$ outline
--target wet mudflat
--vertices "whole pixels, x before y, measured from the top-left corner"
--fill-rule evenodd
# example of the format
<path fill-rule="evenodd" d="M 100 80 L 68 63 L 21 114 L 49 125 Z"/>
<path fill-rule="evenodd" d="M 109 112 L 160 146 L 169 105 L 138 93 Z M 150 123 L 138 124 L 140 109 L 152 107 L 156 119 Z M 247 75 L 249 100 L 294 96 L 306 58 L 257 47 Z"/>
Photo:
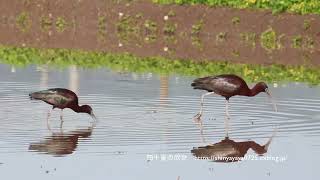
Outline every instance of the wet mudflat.
<path fill-rule="evenodd" d="M 217 8 L 200 5 L 162 5 L 154 4 L 148 0 L 130 1 L 97 0 L 93 1 L 86 0 L 80 1 L 76 0 L 70 1 L 25 1 L 16 0 L 12 1 L 0 1 L 1 18 L 0 23 L 0 43 L 4 45 L 49 48 L 68 48 L 109 52 L 110 53 L 119 53 L 128 52 L 142 57 L 155 56 L 163 56 L 173 59 L 214 60 L 229 61 L 239 63 L 264 64 L 268 65 L 272 64 L 315 65 L 319 66 L 319 35 L 320 19 L 318 15 L 300 15 L 285 13 L 273 15 L 271 11 L 255 10 L 241 10 L 225 8 Z"/>
<path fill-rule="evenodd" d="M 190 84 L 195 77 L 158 75 L 150 73 L 141 74 L 120 72 L 104 69 L 88 70 L 71 66 L 65 69 L 56 69 L 45 66 L 31 66 L 23 68 L 17 68 L 1 64 L 0 69 L 0 137 L 0 172 L 4 179 L 21 179 L 26 177 L 36 179 L 55 179 L 59 178 L 86 179 L 178 179 L 222 179 L 241 178 L 278 179 L 288 177 L 292 179 L 316 179 L 316 164 L 320 159 L 316 155 L 320 148 L 319 138 L 320 134 L 320 98 L 319 87 L 298 83 L 270 84 L 270 89 L 277 102 L 279 112 L 274 112 L 270 103 L 264 94 L 252 98 L 235 97 L 230 100 L 231 127 L 229 132 L 230 140 L 225 140 L 224 122 L 225 116 L 224 107 L 225 103 L 223 98 L 214 96 L 206 99 L 203 119 L 203 136 L 193 117 L 199 110 L 199 102 L 202 92 L 191 88 Z M 50 106 L 44 103 L 29 100 L 27 93 L 51 87 L 67 87 L 78 93 L 81 104 L 91 104 L 98 119 L 98 123 L 92 123 L 90 116 L 75 113 L 70 110 L 65 111 L 63 128 L 60 130 L 59 110 L 53 113 L 50 124 L 51 131 L 47 129 L 46 116 Z M 221 142 L 232 142 L 237 145 L 241 142 L 250 142 L 241 144 L 250 148 L 245 154 L 248 160 L 226 163 L 209 160 L 197 160 L 191 151 L 198 147 Z M 260 146 L 264 145 L 272 135 L 276 127 L 277 131 L 267 151 L 261 156 L 256 156 Z M 226 143 L 214 147 L 211 152 L 226 147 Z M 261 157 L 272 158 L 267 160 Z"/>

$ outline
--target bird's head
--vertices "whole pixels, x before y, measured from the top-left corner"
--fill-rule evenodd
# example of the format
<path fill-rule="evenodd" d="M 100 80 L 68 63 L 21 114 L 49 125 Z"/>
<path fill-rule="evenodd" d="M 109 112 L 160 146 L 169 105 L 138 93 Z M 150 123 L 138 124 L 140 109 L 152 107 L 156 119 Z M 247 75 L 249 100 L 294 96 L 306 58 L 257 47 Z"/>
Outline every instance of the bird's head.
<path fill-rule="evenodd" d="M 258 82 L 256 86 L 258 87 L 258 91 L 260 92 L 264 92 L 268 94 L 269 94 L 268 87 L 266 83 L 264 82 L 259 82 L 259 84 Z"/>
<path fill-rule="evenodd" d="M 80 107 L 81 111 L 81 112 L 89 114 L 92 118 L 96 120 L 97 119 L 93 112 L 92 108 L 90 107 L 92 106 L 87 105 L 83 105 Z"/>

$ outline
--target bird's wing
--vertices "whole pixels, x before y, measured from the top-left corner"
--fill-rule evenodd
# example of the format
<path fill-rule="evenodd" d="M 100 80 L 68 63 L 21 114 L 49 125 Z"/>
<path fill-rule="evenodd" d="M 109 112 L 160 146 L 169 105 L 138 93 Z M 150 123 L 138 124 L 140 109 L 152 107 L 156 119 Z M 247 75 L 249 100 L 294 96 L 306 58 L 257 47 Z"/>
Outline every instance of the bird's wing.
<path fill-rule="evenodd" d="M 214 78 L 212 78 L 210 83 L 213 90 L 214 91 L 219 94 L 224 95 L 234 94 L 240 89 L 241 85 L 241 84 L 238 83 L 233 81 L 228 78 L 218 77 Z"/>
<path fill-rule="evenodd" d="M 224 86 L 226 90 L 234 91 L 236 89 L 240 87 L 240 84 L 236 83 L 231 80 L 230 80 L 227 78 L 219 78 L 215 80 L 212 80 L 215 82 L 213 83 L 222 84 L 223 88 Z"/>
<path fill-rule="evenodd" d="M 247 90 L 249 90 L 248 89 L 247 85 L 243 79 L 235 75 L 229 74 L 223 74 L 225 75 L 211 76 L 195 79 L 191 85 L 195 89 L 201 89 L 216 93 L 225 97 L 230 97 L 235 95 L 239 95 L 239 94 L 242 89 Z"/>
<path fill-rule="evenodd" d="M 69 93 L 64 93 L 60 91 L 57 89 L 49 89 L 47 90 L 40 91 L 33 93 L 33 97 L 34 95 L 35 99 L 38 99 L 44 101 L 54 106 L 66 106 L 75 99 L 74 98 L 73 96 L 68 94 Z"/>

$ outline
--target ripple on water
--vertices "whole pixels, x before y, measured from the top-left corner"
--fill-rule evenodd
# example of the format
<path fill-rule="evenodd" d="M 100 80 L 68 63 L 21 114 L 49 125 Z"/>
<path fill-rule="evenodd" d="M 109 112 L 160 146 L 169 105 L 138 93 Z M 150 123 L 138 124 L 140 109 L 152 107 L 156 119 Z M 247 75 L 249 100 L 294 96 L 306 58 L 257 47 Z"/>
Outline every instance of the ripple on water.
<path fill-rule="evenodd" d="M 194 91 L 189 85 L 192 79 L 181 79 L 177 82 L 174 78 L 160 79 L 156 76 L 148 76 L 147 80 L 142 77 L 125 76 L 125 79 L 119 78 L 119 74 L 107 72 L 118 78 L 110 78 L 106 82 L 101 76 L 96 76 L 95 80 L 83 78 L 86 76 L 80 76 L 80 104 L 91 104 L 99 121 L 89 134 L 86 130 L 90 129 L 90 117 L 82 114 L 77 114 L 69 110 L 64 112 L 63 134 L 59 129 L 59 111 L 54 111 L 51 118 L 51 123 L 54 134 L 46 128 L 46 119 L 47 111 L 51 108 L 47 104 L 36 101 L 30 101 L 28 97 L 29 90 L 40 90 L 39 82 L 25 81 L 0 82 L 0 114 L 2 118 L 0 126 L 0 135 L 5 138 L 1 142 L 0 153 L 15 152 L 22 152 L 28 149 L 32 151 L 55 155 L 70 154 L 79 149 L 82 153 L 115 155 L 116 150 L 143 153 L 159 151 L 174 152 L 189 152 L 190 147 L 223 139 L 225 132 L 225 100 L 221 97 L 215 96 L 206 98 L 203 117 L 203 136 L 199 128 L 192 118 L 198 111 L 201 91 Z M 269 137 L 276 126 L 278 130 L 277 136 L 284 138 L 296 134 L 306 135 L 310 137 L 320 137 L 320 131 L 320 103 L 320 99 L 310 95 L 303 98 L 297 98 L 290 94 L 298 93 L 288 87 L 280 87 L 291 92 L 275 98 L 278 105 L 279 112 L 274 112 L 271 104 L 263 94 L 253 98 L 235 97 L 230 100 L 230 136 L 239 139 L 260 139 Z M 274 89 L 273 95 L 277 95 L 277 89 Z M 59 86 L 53 83 L 49 86 Z M 304 85 L 303 88 L 310 88 Z M 164 83 L 159 81 L 169 81 Z M 96 91 L 92 92 L 96 87 Z"/>

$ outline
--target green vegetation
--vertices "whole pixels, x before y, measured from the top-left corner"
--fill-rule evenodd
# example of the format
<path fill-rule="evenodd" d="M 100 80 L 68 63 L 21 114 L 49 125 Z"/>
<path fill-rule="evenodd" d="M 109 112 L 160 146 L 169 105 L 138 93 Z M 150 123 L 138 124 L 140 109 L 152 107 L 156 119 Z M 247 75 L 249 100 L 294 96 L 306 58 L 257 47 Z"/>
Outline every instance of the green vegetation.
<path fill-rule="evenodd" d="M 153 32 L 157 30 L 157 23 L 154 21 L 150 20 L 146 20 L 144 24 L 144 25 L 146 29 L 147 30 L 151 32 Z"/>
<path fill-rule="evenodd" d="M 200 32 L 203 27 L 203 19 L 198 20 L 194 25 L 192 25 L 191 35 L 192 45 L 196 47 L 202 51 L 203 50 L 203 46 L 202 42 L 200 38 Z"/>
<path fill-rule="evenodd" d="M 232 53 L 233 56 L 238 57 L 240 56 L 240 52 L 237 50 L 233 50 Z"/>
<path fill-rule="evenodd" d="M 240 33 L 240 36 L 241 40 L 244 44 L 252 46 L 253 48 L 256 47 L 256 33 L 252 32 L 243 32 L 245 33 Z"/>
<path fill-rule="evenodd" d="M 245 8 L 264 9 L 272 10 L 273 13 L 286 12 L 291 12 L 301 14 L 320 14 L 320 1 L 318 0 L 151 0 L 156 3 L 169 4 L 205 4 L 211 6 L 219 6 L 237 8 L 241 9 Z"/>
<path fill-rule="evenodd" d="M 171 35 L 175 34 L 175 32 L 177 28 L 177 24 L 175 23 L 171 23 L 167 22 L 167 24 L 166 22 L 163 28 L 163 33 L 167 35 Z"/>
<path fill-rule="evenodd" d="M 218 42 L 222 42 L 226 40 L 227 33 L 225 32 L 221 32 L 217 34 L 216 37 L 216 41 Z"/>
<path fill-rule="evenodd" d="M 172 10 L 170 10 L 167 15 L 169 16 L 167 17 L 172 17 L 176 16 L 176 13 Z"/>
<path fill-rule="evenodd" d="M 177 38 L 173 35 L 175 35 L 177 27 L 177 24 L 176 23 L 172 23 L 166 22 L 163 28 L 164 38 L 167 43 L 171 43 L 176 44 L 177 42 Z"/>
<path fill-rule="evenodd" d="M 138 13 L 134 16 L 138 19 L 139 19 L 143 17 L 143 14 L 142 13 Z"/>
<path fill-rule="evenodd" d="M 292 47 L 295 48 L 302 48 L 303 39 L 301 35 L 300 35 L 293 37 L 292 42 Z"/>
<path fill-rule="evenodd" d="M 201 37 L 195 36 L 191 36 L 192 44 L 192 45 L 196 47 L 201 51 L 203 51 L 203 44 L 200 38 Z"/>
<path fill-rule="evenodd" d="M 320 70 L 314 67 L 300 66 L 287 66 L 277 65 L 267 66 L 240 64 L 234 64 L 220 61 L 214 62 L 203 61 L 198 63 L 190 60 L 169 60 L 162 57 L 157 57 L 141 58 L 128 54 L 111 54 L 100 52 L 91 52 L 76 50 L 54 49 L 19 48 L 0 46 L 0 62 L 17 66 L 25 66 L 33 64 L 48 64 L 59 67 L 67 67 L 70 65 L 76 65 L 85 68 L 109 68 L 115 70 L 142 73 L 150 72 L 162 74 L 178 74 L 192 76 L 203 76 L 227 73 L 234 73 L 244 77 L 248 82 L 265 81 L 269 82 L 286 81 L 291 81 L 306 82 L 312 84 L 320 84 Z"/>
<path fill-rule="evenodd" d="M 304 37 L 300 35 L 299 35 L 292 37 L 292 47 L 294 48 L 298 48 L 309 49 L 309 50 L 314 48 L 314 43 L 315 43 L 313 39 L 309 36 Z"/>
<path fill-rule="evenodd" d="M 145 32 L 146 35 L 145 40 L 147 42 L 155 42 L 157 38 L 157 23 L 154 21 L 148 19 L 144 22 Z"/>
<path fill-rule="evenodd" d="M 201 19 L 198 21 L 193 25 L 192 24 L 192 29 L 191 34 L 194 35 L 199 35 L 200 32 L 202 28 L 204 23 L 203 24 L 203 19 Z"/>
<path fill-rule="evenodd" d="M 48 16 L 42 16 L 40 19 L 40 24 L 41 30 L 46 32 L 47 31 L 49 30 L 53 23 L 52 24 L 52 19 Z"/>
<path fill-rule="evenodd" d="M 238 17 L 233 17 L 232 20 L 232 24 L 234 25 L 238 25 L 240 22 L 240 18 Z"/>
<path fill-rule="evenodd" d="M 280 43 L 281 39 L 284 35 L 280 35 L 278 38 L 276 33 L 270 26 L 266 31 L 262 32 L 260 37 L 261 45 L 263 48 L 269 52 L 273 51 L 271 50 L 280 49 L 282 47 L 281 42 Z"/>
<path fill-rule="evenodd" d="M 305 42 L 305 47 L 308 49 L 313 49 L 314 47 L 315 42 L 314 41 L 311 37 L 307 36 Z"/>
<path fill-rule="evenodd" d="M 261 46 L 267 50 L 270 51 L 276 49 L 276 41 L 277 37 L 276 36 L 276 32 L 271 28 L 268 29 L 262 33 L 260 38 L 261 42 Z"/>
<path fill-rule="evenodd" d="M 117 30 L 117 35 L 119 38 L 120 39 L 126 42 L 130 41 L 130 40 L 139 38 L 140 30 L 140 26 L 138 22 L 138 20 L 139 18 L 132 17 L 128 15 L 124 15 L 126 16 L 121 17 L 120 21 L 116 24 Z"/>
<path fill-rule="evenodd" d="M 21 12 L 16 18 L 16 24 L 19 29 L 23 32 L 27 32 L 30 29 L 32 21 L 31 23 L 31 19 L 28 13 L 26 12 Z"/>
<path fill-rule="evenodd" d="M 304 22 L 303 26 L 304 30 L 307 30 L 311 28 L 311 24 L 310 20 L 304 20 Z"/>
<path fill-rule="evenodd" d="M 176 37 L 173 35 L 166 35 L 165 34 L 164 39 L 166 43 L 177 44 L 177 40 L 178 41 Z"/>
<path fill-rule="evenodd" d="M 56 30 L 59 32 L 63 32 L 66 28 L 68 24 L 67 24 L 66 20 L 62 17 L 58 17 L 56 20 L 55 26 L 56 24 Z"/>
<path fill-rule="evenodd" d="M 106 16 L 102 15 L 101 14 L 98 18 L 98 38 L 99 40 L 103 40 L 105 37 L 107 32 L 106 25 Z"/>

